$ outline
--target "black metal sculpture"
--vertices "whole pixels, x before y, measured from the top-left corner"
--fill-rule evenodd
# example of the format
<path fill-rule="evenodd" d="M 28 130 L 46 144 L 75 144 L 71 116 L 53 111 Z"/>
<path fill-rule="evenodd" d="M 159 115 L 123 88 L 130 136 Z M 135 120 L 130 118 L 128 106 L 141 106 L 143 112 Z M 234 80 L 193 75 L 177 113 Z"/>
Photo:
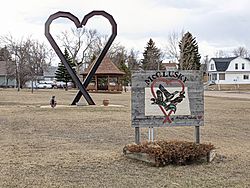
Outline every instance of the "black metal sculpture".
<path fill-rule="evenodd" d="M 93 100 L 86 89 L 91 80 L 106 54 L 117 34 L 117 25 L 115 21 L 112 16 L 104 11 L 93 11 L 88 14 L 84 16 L 83 20 L 80 22 L 78 18 L 68 12 L 62 12 L 60 11 L 56 13 L 51 15 L 48 19 L 45 24 L 45 35 L 54 50 L 68 71 L 73 80 L 77 86 L 78 86 L 79 90 L 77 94 L 72 103 L 72 105 L 76 105 L 76 104 L 80 99 L 83 94 L 84 97 L 89 105 L 95 105 L 94 101 Z M 82 84 L 78 77 L 70 66 L 67 62 L 62 52 L 55 41 L 50 33 L 50 25 L 52 22 L 54 20 L 61 17 L 69 19 L 73 22 L 77 28 L 81 28 L 81 27 L 85 26 L 88 20 L 95 15 L 99 15 L 104 17 L 108 19 L 112 27 L 112 33 L 107 43 L 102 51 L 98 57 L 97 60 L 89 72 L 83 83 Z"/>

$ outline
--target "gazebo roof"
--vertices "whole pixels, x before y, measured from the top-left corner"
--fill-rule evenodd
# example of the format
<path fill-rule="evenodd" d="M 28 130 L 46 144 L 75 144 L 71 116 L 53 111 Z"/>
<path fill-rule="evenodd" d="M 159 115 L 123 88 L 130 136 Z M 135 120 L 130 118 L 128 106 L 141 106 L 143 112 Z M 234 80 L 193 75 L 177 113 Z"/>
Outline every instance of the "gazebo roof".
<path fill-rule="evenodd" d="M 103 60 L 97 70 L 95 74 L 98 75 L 124 75 L 125 73 L 119 70 L 116 66 L 111 60 L 109 57 L 105 56 Z M 87 75 L 93 66 L 96 61 L 95 61 L 91 63 L 88 68 L 86 68 L 82 74 L 83 75 Z"/>

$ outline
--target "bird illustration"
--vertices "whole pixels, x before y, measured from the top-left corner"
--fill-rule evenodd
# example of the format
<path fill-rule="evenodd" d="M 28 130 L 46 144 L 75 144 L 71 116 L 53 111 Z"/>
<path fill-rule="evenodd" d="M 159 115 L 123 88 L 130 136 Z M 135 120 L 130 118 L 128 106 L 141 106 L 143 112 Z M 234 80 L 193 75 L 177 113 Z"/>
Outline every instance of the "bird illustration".
<path fill-rule="evenodd" d="M 156 98 L 151 98 L 152 104 L 157 104 L 164 107 L 166 111 L 171 110 L 175 113 L 177 109 L 176 106 L 177 104 L 182 102 L 185 97 L 185 92 L 173 91 L 175 92 L 171 93 L 165 89 L 165 87 L 161 84 L 160 83 L 159 88 L 156 92 Z M 175 97 L 177 93 L 180 93 L 179 96 Z M 165 101 L 164 99 L 165 97 Z"/>
<path fill-rule="evenodd" d="M 178 92 L 179 94 L 179 91 L 175 91 L 172 93 L 171 93 L 165 89 L 163 85 L 161 84 L 160 83 L 159 88 L 163 93 L 166 99 L 165 98 L 165 102 L 169 102 L 173 97 L 174 99 L 174 97 Z"/>
<path fill-rule="evenodd" d="M 156 98 L 151 98 L 151 101 L 153 101 L 152 105 L 153 104 L 163 105 L 163 99 L 164 101 L 163 96 L 163 95 L 161 91 L 159 90 L 157 90 L 156 93 Z"/>
<path fill-rule="evenodd" d="M 174 112 L 175 113 L 177 109 L 176 105 L 172 103 L 170 103 L 170 104 L 164 107 L 166 111 L 170 110 Z"/>

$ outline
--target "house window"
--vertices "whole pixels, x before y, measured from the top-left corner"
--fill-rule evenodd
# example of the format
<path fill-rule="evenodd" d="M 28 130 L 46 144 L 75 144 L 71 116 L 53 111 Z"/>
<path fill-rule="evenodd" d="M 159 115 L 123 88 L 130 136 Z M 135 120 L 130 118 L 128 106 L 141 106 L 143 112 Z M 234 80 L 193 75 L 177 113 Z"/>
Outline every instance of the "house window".
<path fill-rule="evenodd" d="M 225 80 L 225 73 L 219 73 L 219 80 Z"/>
<path fill-rule="evenodd" d="M 212 80 L 217 80 L 217 74 L 212 74 Z"/>
<path fill-rule="evenodd" d="M 245 64 L 243 62 L 242 66 L 242 70 L 246 69 L 245 68 Z"/>
<path fill-rule="evenodd" d="M 211 70 L 214 70 L 214 64 L 211 64 L 211 68 L 210 66 Z"/>
<path fill-rule="evenodd" d="M 249 75 L 243 75 L 243 80 L 249 80 Z"/>
<path fill-rule="evenodd" d="M 238 63 L 236 63 L 235 66 L 235 70 L 238 70 Z"/>

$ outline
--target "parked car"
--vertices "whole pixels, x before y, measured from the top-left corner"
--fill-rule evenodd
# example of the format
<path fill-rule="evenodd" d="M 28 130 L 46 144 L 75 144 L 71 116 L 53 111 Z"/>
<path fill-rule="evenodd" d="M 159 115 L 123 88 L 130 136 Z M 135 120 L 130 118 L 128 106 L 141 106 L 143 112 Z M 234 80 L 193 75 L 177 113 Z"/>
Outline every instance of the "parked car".
<path fill-rule="evenodd" d="M 56 87 L 59 88 L 65 88 L 66 87 L 66 83 L 61 81 L 57 81 L 59 82 L 56 82 Z M 68 82 L 67 84 L 68 88 L 71 88 L 75 85 L 71 82 Z"/>
<path fill-rule="evenodd" d="M 37 86 L 37 88 L 42 89 L 51 89 L 52 88 L 52 84 L 48 83 L 39 83 Z"/>

